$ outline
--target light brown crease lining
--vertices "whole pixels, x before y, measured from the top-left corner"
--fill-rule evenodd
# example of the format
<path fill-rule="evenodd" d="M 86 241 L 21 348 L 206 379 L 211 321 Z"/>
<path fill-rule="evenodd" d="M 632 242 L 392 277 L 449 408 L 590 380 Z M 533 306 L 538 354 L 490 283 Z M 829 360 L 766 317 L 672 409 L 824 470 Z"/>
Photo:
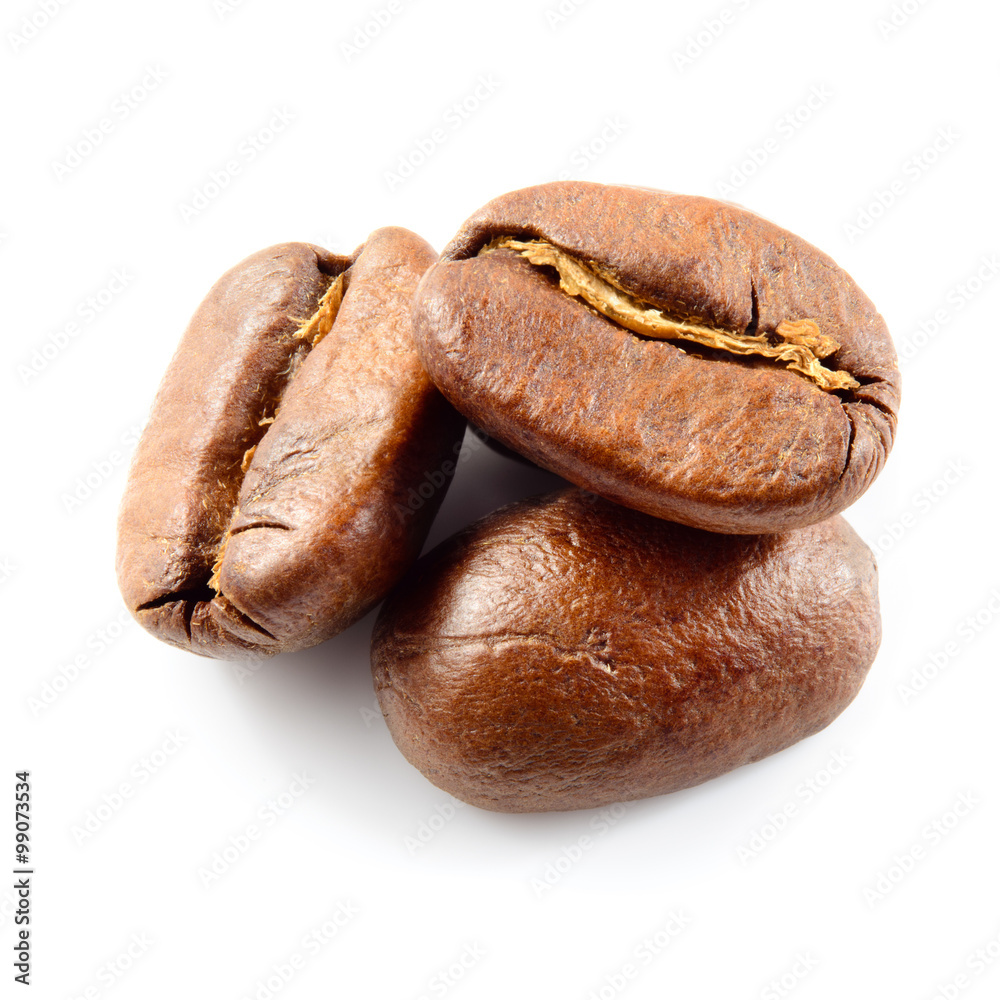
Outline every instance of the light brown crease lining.
<path fill-rule="evenodd" d="M 820 362 L 842 346 L 831 337 L 822 333 L 815 320 L 806 318 L 781 321 L 773 332 L 780 342 L 772 343 L 767 334 L 752 335 L 716 329 L 670 318 L 662 311 L 645 303 L 621 287 L 611 275 L 594 262 L 583 262 L 542 240 L 521 241 L 502 236 L 487 245 L 481 253 L 507 248 L 521 254 L 533 265 L 554 267 L 559 276 L 560 288 L 567 295 L 578 297 L 606 317 L 633 332 L 649 338 L 669 340 L 680 339 L 738 355 L 754 355 L 785 362 L 787 368 L 804 376 L 826 392 L 859 388 L 860 384 L 848 372 L 831 370 Z"/>
<path fill-rule="evenodd" d="M 311 349 L 316 347 L 331 330 L 335 322 L 344 297 L 346 270 L 333 280 L 318 302 L 315 311 L 308 318 L 301 320 L 293 335 L 295 339 L 307 340 Z M 239 515 L 238 506 L 234 511 L 227 529 L 220 542 L 207 586 L 218 596 L 222 594 L 220 580 L 222 565 L 235 521 Z M 259 443 L 246 450 L 241 465 L 241 470 L 245 477 L 250 466 Z M 273 423 L 278 411 L 277 405 L 272 416 L 261 415 L 257 426 L 266 426 Z"/>
<path fill-rule="evenodd" d="M 317 346 L 332 328 L 343 300 L 346 272 L 341 272 L 332 282 L 319 301 L 316 310 L 308 319 L 304 320 L 294 334 L 296 338 L 308 340 L 312 347 Z"/>

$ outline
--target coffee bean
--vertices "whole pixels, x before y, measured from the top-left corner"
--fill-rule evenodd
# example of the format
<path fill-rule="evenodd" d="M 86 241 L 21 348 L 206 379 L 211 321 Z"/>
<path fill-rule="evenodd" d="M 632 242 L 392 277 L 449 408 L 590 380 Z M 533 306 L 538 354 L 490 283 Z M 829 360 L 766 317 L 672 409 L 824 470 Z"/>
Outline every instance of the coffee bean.
<path fill-rule="evenodd" d="M 655 516 L 718 532 L 749 533 L 777 531 L 818 522 L 844 509 L 864 492 L 880 471 L 893 442 L 899 397 L 897 359 L 883 319 L 848 274 L 808 242 L 746 210 L 711 199 L 581 182 L 559 182 L 502 195 L 471 217 L 420 284 L 413 309 L 417 348 L 435 384 L 460 411 L 498 441 L 583 488 Z"/>
<path fill-rule="evenodd" d="M 440 545 L 418 563 L 382 609 L 373 636 L 372 665 L 379 702 L 397 747 L 429 780 L 452 795 L 483 808 L 513 812 L 591 808 L 687 788 L 787 747 L 827 726 L 855 697 L 879 648 L 880 626 L 875 559 L 848 524 L 839 516 L 790 532 L 749 536 L 713 534 L 627 510 L 574 487 L 503 508 Z"/>
<path fill-rule="evenodd" d="M 349 258 L 307 244 L 285 243 L 252 255 L 220 278 L 196 312 L 167 371 L 135 455 L 119 517 L 117 569 L 121 593 L 137 621 L 162 640 L 200 654 L 221 657 L 272 654 L 319 643 L 358 620 L 383 597 L 416 558 L 449 483 L 465 423 L 433 387 L 414 354 L 408 305 L 420 276 L 437 257 L 424 241 L 404 229 L 381 229 Z M 432 480 L 434 488 L 416 509 L 408 503 L 409 492 Z"/>

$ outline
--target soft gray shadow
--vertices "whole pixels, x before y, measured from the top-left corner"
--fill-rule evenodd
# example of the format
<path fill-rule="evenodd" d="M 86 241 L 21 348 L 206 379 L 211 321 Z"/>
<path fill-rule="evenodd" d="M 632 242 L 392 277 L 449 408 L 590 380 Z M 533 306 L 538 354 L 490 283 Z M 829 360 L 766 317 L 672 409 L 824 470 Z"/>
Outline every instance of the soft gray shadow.
<path fill-rule="evenodd" d="M 482 517 L 502 506 L 522 498 L 556 490 L 569 485 L 564 479 L 546 470 L 496 453 L 471 433 L 467 432 L 464 447 L 471 457 L 460 465 L 431 530 L 424 551 Z"/>
<path fill-rule="evenodd" d="M 648 859 L 630 860 L 633 845 L 650 835 L 702 864 L 708 872 L 721 861 L 731 863 L 738 837 L 745 834 L 760 813 L 759 786 L 749 778 L 751 771 L 775 766 L 764 761 L 692 789 L 628 804 L 623 815 L 604 831 L 598 810 L 529 814 L 501 814 L 466 806 L 457 811 L 424 852 L 408 853 L 404 846 L 450 797 L 429 783 L 396 749 L 375 702 L 369 659 L 370 639 L 378 608 L 348 630 L 321 646 L 269 660 L 241 683 L 228 666 L 234 695 L 253 717 L 270 755 L 290 771 L 303 767 L 320 779 L 311 795 L 319 800 L 331 828 L 347 822 L 354 843 L 364 842 L 368 858 L 381 864 L 481 873 L 486 862 L 492 872 L 523 881 L 534 876 L 568 844 L 577 843 L 582 835 L 594 836 L 615 863 L 606 876 L 624 884 L 644 885 L 649 876 Z M 505 503 L 565 486 L 560 477 L 502 456 L 481 445 L 460 468 L 428 540 L 428 548 Z M 601 868 L 585 866 L 596 875 Z"/>
<path fill-rule="evenodd" d="M 446 794 L 432 787 L 397 752 L 375 702 L 369 655 L 371 633 L 378 612 L 377 608 L 354 626 L 318 647 L 265 660 L 250 676 L 238 677 L 230 666 L 220 666 L 232 680 L 233 693 L 257 719 L 262 739 L 272 743 L 275 756 L 286 761 L 289 768 L 311 766 L 320 778 L 319 785 L 330 798 L 330 806 L 342 812 L 346 802 L 360 821 L 377 826 L 390 814 L 427 812 L 430 803 L 447 800 Z M 567 484 L 556 475 L 497 454 L 477 440 L 468 459 L 461 464 L 431 532 L 425 550 L 482 516 L 516 499 L 560 488 Z M 546 822 L 544 818 L 524 817 L 523 824 Z"/>

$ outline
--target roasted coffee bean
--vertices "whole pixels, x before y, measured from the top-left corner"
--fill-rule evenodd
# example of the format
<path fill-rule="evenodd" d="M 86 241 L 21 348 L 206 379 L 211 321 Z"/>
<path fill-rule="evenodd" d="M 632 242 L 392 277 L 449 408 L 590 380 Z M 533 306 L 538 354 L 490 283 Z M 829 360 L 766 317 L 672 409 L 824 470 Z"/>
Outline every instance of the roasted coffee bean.
<path fill-rule="evenodd" d="M 591 808 L 687 788 L 782 749 L 826 727 L 855 698 L 881 641 L 876 566 L 871 552 L 839 516 L 790 532 L 748 536 L 708 533 L 627 510 L 574 487 L 505 507 L 448 540 L 422 559 L 384 605 L 373 637 L 372 664 L 378 699 L 399 750 L 431 781 L 454 796 L 483 808 L 514 812 Z"/>
<path fill-rule="evenodd" d="M 881 470 L 894 438 L 900 379 L 894 350 L 882 317 L 850 277 L 816 247 L 745 209 L 710 199 L 582 182 L 558 182 L 503 195 L 472 216 L 421 283 L 415 300 L 414 329 L 418 350 L 437 386 L 462 413 L 501 442 L 568 480 L 624 505 L 688 525 L 726 533 L 772 532 L 818 522 L 842 510 L 861 495 Z"/>
<path fill-rule="evenodd" d="M 135 618 L 158 638 L 194 652 L 223 658 L 270 654 L 317 644 L 356 621 L 384 596 L 417 556 L 453 471 L 465 423 L 432 386 L 413 349 L 408 306 L 418 279 L 437 256 L 422 239 L 404 229 L 378 229 L 352 257 L 341 257 L 309 244 L 283 243 L 250 256 L 220 279 L 197 310 L 166 373 L 135 455 L 119 517 L 117 570 L 122 595 Z"/>

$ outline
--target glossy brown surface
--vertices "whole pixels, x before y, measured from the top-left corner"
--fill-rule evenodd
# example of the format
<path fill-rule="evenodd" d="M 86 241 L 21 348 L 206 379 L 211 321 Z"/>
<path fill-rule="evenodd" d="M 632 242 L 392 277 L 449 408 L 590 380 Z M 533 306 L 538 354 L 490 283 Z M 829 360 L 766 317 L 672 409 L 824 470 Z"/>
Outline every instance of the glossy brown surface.
<path fill-rule="evenodd" d="M 855 698 L 881 641 L 876 569 L 872 553 L 839 516 L 793 532 L 753 536 L 711 534 L 649 517 L 572 488 L 498 510 L 424 556 L 386 603 L 376 625 L 371 655 L 376 689 L 391 735 L 407 759 L 441 789 L 482 808 L 514 812 L 589 808 L 683 789 L 780 750 L 826 727 Z"/>
<path fill-rule="evenodd" d="M 895 434 L 900 382 L 895 353 L 883 319 L 849 275 L 811 244 L 743 208 L 705 198 L 578 182 L 559 182 L 502 195 L 471 217 L 421 283 L 415 302 L 414 329 L 418 349 L 435 383 L 458 409 L 495 439 L 572 482 L 635 509 L 692 526 L 728 533 L 770 532 L 815 523 L 841 511 L 861 495 L 881 470 Z M 778 342 L 778 327 L 810 318 L 837 349 L 822 363 L 857 386 L 829 392 L 779 361 L 638 335 L 561 289 L 553 267 L 537 266 L 512 249 L 490 249 L 501 239 L 543 241 L 599 272 L 641 303 L 673 319 Z"/>
<path fill-rule="evenodd" d="M 310 244 L 286 243 L 253 254 L 221 278 L 198 308 L 167 371 L 133 462 L 119 516 L 117 571 L 122 595 L 138 622 L 162 640 L 205 656 L 230 657 L 273 653 L 317 644 L 353 623 L 379 601 L 415 559 L 447 487 L 448 477 L 435 475 L 432 495 L 413 503 L 414 490 L 455 457 L 465 423 L 432 386 L 413 349 L 408 306 L 418 279 L 437 256 L 421 238 L 403 229 L 377 230 L 352 257 L 338 257 Z M 321 305 L 339 275 L 344 292 L 339 311 Z M 326 317 L 308 327 L 309 337 L 298 336 L 306 320 Z"/>

